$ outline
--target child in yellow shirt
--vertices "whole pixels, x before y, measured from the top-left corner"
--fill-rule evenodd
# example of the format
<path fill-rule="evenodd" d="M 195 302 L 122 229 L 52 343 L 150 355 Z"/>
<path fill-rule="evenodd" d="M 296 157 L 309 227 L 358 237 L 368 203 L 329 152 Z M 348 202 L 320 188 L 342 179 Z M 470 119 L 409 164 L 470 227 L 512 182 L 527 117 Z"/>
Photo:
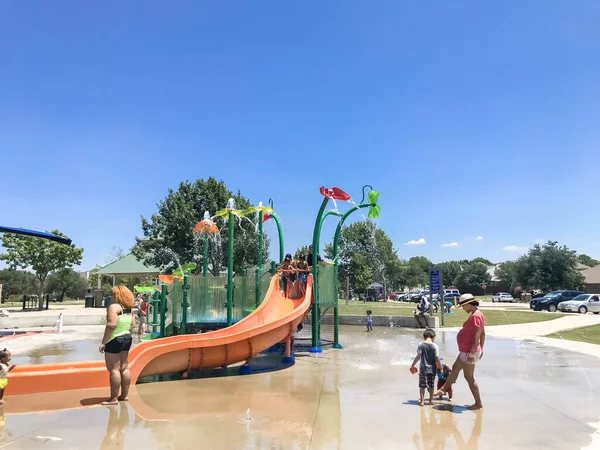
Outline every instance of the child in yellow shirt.
<path fill-rule="evenodd" d="M 12 371 L 16 366 L 15 364 L 9 365 L 11 358 L 11 352 L 6 349 L 0 350 L 0 405 L 5 403 L 5 400 L 3 398 L 5 389 L 8 383 L 8 372 Z"/>

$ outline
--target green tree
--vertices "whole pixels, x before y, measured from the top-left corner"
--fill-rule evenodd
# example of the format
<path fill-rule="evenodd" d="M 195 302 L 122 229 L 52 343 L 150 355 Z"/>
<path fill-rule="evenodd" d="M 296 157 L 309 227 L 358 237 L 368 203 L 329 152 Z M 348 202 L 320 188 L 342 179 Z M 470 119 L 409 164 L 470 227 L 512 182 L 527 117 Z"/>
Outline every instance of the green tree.
<path fill-rule="evenodd" d="M 435 268 L 440 270 L 442 273 L 443 283 L 444 287 L 450 287 L 455 286 L 458 275 L 461 273 L 462 269 L 461 263 L 457 261 L 447 261 L 435 265 Z"/>
<path fill-rule="evenodd" d="M 65 296 L 72 298 L 83 297 L 88 286 L 87 281 L 71 268 L 64 268 L 66 269 L 61 269 L 54 272 L 48 276 L 47 285 L 47 291 L 57 294 L 59 300 L 62 301 Z"/>
<path fill-rule="evenodd" d="M 408 285 L 408 272 L 407 274 L 408 264 L 404 261 L 399 259 L 395 261 L 391 261 L 388 266 L 388 273 L 390 290 L 398 290 L 403 291 Z"/>
<path fill-rule="evenodd" d="M 407 279 L 408 283 L 408 287 L 412 288 L 417 287 L 429 285 L 429 272 L 435 265 L 427 258 L 423 256 L 417 256 L 415 257 L 411 257 L 408 261 Z"/>
<path fill-rule="evenodd" d="M 341 230 L 338 245 L 338 257 L 340 284 L 345 283 L 346 276 L 350 278 L 351 284 L 355 290 L 361 291 L 374 281 L 385 283 L 388 288 L 393 289 L 399 280 L 399 258 L 391 240 L 383 230 L 379 229 L 370 221 L 354 222 Z M 328 243 L 325 247 L 325 256 L 329 259 L 333 259 L 333 245 Z"/>
<path fill-rule="evenodd" d="M 0 260 L 6 261 L 11 268 L 31 268 L 36 275 L 38 282 L 39 307 L 41 310 L 43 303 L 43 297 L 46 279 L 51 272 L 75 265 L 80 264 L 84 249 L 57 243 L 43 238 L 7 233 L 2 234 L 2 244 L 6 251 L 6 253 L 0 255 Z M 59 230 L 53 230 L 51 233 L 62 236 L 65 236 Z"/>
<path fill-rule="evenodd" d="M 427 274 L 429 273 L 429 271 L 434 265 L 429 259 L 423 256 L 415 256 L 417 257 L 412 257 L 408 260 L 408 264 L 417 268 L 421 272 Z"/>
<path fill-rule="evenodd" d="M 171 271 L 178 267 L 178 263 L 195 263 L 202 268 L 202 243 L 199 235 L 192 232 L 193 228 L 203 217 L 205 211 L 214 214 L 225 207 L 229 198 L 235 198 L 237 209 L 242 210 L 252 205 L 239 191 L 235 194 L 228 190 L 224 182 L 211 177 L 206 180 L 199 179 L 194 182 L 185 181 L 180 184 L 177 190 L 169 190 L 167 197 L 158 203 L 158 212 L 149 218 L 142 217 L 142 228 L 144 239 L 137 238 L 132 252 L 137 258 L 145 263 Z M 217 275 L 227 262 L 227 226 L 235 226 L 234 253 L 233 267 L 235 271 L 250 267 L 257 263 L 257 239 L 256 234 L 257 214 L 253 214 L 242 220 L 235 219 L 235 223 L 229 224 L 217 218 L 217 223 L 220 228 L 220 237 L 212 240 L 209 262 L 213 275 Z M 269 246 L 269 238 L 263 234 L 263 263 L 268 262 Z"/>
<path fill-rule="evenodd" d="M 100 282 L 100 288 L 104 295 L 110 295 L 112 287 L 112 281 L 113 281 L 111 276 L 102 276 Z M 98 288 L 98 279 L 100 276 L 98 272 L 99 268 L 94 268 L 96 269 L 91 270 L 88 279 L 88 283 L 91 288 L 96 289 Z"/>
<path fill-rule="evenodd" d="M 21 295 L 36 292 L 38 291 L 38 282 L 36 276 L 31 272 L 20 270 L 8 269 L 0 270 L 0 284 L 6 285 L 6 292 L 3 288 L 3 296 L 14 295 Z"/>
<path fill-rule="evenodd" d="M 559 246 L 556 241 L 549 241 L 543 245 L 536 244 L 529 250 L 528 254 L 521 257 L 515 263 L 515 277 L 517 283 L 527 289 L 540 289 L 546 292 L 559 289 L 579 289 L 583 287 L 584 283 L 584 277 L 577 269 L 577 265 L 578 261 L 576 252 L 565 246 Z"/>
<path fill-rule="evenodd" d="M 477 257 L 472 260 L 468 262 L 471 264 L 476 263 L 482 263 L 487 266 L 493 266 L 494 264 L 489 260 L 485 258 L 481 257 Z"/>
<path fill-rule="evenodd" d="M 456 278 L 456 287 L 462 292 L 467 292 L 479 286 L 483 283 L 489 283 L 489 277 L 487 273 L 487 265 L 480 262 L 475 262 L 475 263 L 462 266 L 462 269 Z"/>
<path fill-rule="evenodd" d="M 509 286 L 512 291 L 518 285 L 517 274 L 517 263 L 514 261 L 507 261 L 498 265 L 495 274 L 501 284 Z"/>
<path fill-rule="evenodd" d="M 345 267 L 345 271 L 349 277 L 351 285 L 356 291 L 365 291 L 371 283 L 373 279 L 373 274 L 371 266 L 366 255 L 358 253 L 351 257 Z M 340 281 L 342 278 L 340 275 Z"/>
<path fill-rule="evenodd" d="M 597 260 L 585 254 L 578 254 L 577 257 L 577 261 L 581 264 L 585 265 L 589 267 L 596 267 L 594 266 L 600 265 L 600 261 Z"/>
<path fill-rule="evenodd" d="M 309 251 L 309 246 L 303 246 L 299 248 L 298 248 L 294 254 L 294 258 L 297 262 L 300 256 L 301 255 L 308 255 Z"/>

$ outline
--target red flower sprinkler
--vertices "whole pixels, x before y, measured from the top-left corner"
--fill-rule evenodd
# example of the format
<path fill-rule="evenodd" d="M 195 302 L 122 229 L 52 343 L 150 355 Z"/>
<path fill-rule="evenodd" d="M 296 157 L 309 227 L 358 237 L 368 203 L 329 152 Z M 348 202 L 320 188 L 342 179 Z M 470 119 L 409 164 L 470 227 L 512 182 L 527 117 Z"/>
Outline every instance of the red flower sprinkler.
<path fill-rule="evenodd" d="M 327 188 L 321 185 L 320 190 L 321 195 L 328 198 L 332 200 L 339 200 L 346 201 L 350 200 L 351 196 L 341 189 L 337 187 Z"/>

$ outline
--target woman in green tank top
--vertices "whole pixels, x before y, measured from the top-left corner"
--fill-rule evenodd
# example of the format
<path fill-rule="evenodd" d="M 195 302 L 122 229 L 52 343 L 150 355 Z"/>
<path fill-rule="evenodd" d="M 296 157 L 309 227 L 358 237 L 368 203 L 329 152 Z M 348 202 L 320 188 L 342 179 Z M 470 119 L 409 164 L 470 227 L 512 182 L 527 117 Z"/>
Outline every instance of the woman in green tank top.
<path fill-rule="evenodd" d="M 118 404 L 118 401 L 127 401 L 131 378 L 128 363 L 128 354 L 132 344 L 132 337 L 131 333 L 135 326 L 135 320 L 131 310 L 134 304 L 134 295 L 126 286 L 120 285 L 112 288 L 112 303 L 107 309 L 107 322 L 102 342 L 99 349 L 105 356 L 106 367 L 110 375 L 110 385 L 111 393 L 110 399 L 101 404 L 106 405 Z"/>

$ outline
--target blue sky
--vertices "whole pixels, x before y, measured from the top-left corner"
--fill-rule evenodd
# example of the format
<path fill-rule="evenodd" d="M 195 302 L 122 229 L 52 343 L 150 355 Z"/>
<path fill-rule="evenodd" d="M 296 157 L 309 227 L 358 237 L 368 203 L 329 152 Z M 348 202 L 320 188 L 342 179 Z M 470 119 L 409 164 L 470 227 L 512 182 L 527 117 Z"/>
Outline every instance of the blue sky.
<path fill-rule="evenodd" d="M 155 212 L 155 204 L 182 180 L 215 176 L 256 203 L 272 197 L 285 225 L 288 251 L 309 241 L 320 199 L 318 188 L 322 185 L 342 187 L 359 200 L 361 185 L 369 183 L 381 192 L 381 226 L 391 236 L 402 258 L 423 254 L 435 261 L 482 256 L 498 261 L 513 258 L 537 239 L 553 239 L 599 259 L 600 77 L 600 5 L 595 1 L 507 1 L 493 5 L 462 1 L 427 4 L 411 1 L 344 1 L 318 2 L 196 2 L 192 1 L 4 2 L 0 5 L 0 55 L 0 150 L 2 157 L 2 225 L 62 230 L 85 249 L 83 268 L 103 263 L 112 246 L 130 248 L 140 231 L 140 216 Z M 332 239 L 331 226 L 323 231 L 324 241 Z M 404 244 L 424 237 L 424 245 Z"/>

